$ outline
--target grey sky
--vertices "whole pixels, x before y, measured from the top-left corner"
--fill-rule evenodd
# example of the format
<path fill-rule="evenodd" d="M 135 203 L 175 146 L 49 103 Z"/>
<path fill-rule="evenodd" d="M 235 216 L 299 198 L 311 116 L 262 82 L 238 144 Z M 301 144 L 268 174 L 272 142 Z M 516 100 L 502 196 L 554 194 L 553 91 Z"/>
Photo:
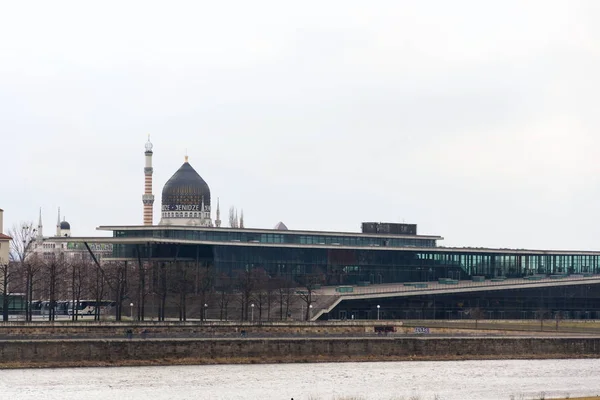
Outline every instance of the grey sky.
<path fill-rule="evenodd" d="M 214 202 L 219 196 L 224 214 L 231 204 L 243 209 L 247 227 L 272 227 L 281 219 L 292 229 L 358 230 L 361 221 L 402 221 L 418 223 L 421 233 L 444 235 L 443 245 L 600 250 L 599 172 L 600 107 L 600 1 L 377 1 L 346 1 L 308 2 L 188 2 L 3 2 L 0 6 L 0 150 L 3 174 L 0 207 L 5 209 L 5 228 L 21 220 L 37 220 L 38 207 L 43 207 L 45 234 L 53 233 L 58 205 L 71 224 L 74 235 L 95 235 L 98 224 L 142 224 L 143 150 L 148 132 L 154 144 L 155 223 L 159 220 L 161 186 L 181 166 L 186 147 L 192 165 L 210 185 Z"/>

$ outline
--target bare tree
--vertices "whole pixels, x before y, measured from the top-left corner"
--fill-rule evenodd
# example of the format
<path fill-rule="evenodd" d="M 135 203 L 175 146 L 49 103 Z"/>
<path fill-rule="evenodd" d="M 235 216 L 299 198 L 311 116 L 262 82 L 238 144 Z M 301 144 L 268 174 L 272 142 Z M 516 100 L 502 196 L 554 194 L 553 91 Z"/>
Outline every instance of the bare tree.
<path fill-rule="evenodd" d="M 85 260 L 80 260 L 82 261 L 72 262 L 70 266 L 71 268 L 71 292 L 72 296 L 71 300 L 72 320 L 77 321 L 79 317 L 80 300 L 84 290 L 84 277 L 87 270 Z"/>
<path fill-rule="evenodd" d="M 537 317 L 540 321 L 540 330 L 543 331 L 544 327 L 544 319 L 548 316 L 549 312 L 549 310 L 542 306 L 539 307 L 536 312 Z"/>
<path fill-rule="evenodd" d="M 211 269 L 209 264 L 200 265 L 196 270 L 197 293 L 200 307 L 201 311 L 200 315 L 201 321 L 207 320 L 207 306 L 210 301 L 210 298 L 212 293 L 214 282 L 213 270 Z"/>
<path fill-rule="evenodd" d="M 290 312 L 290 309 L 295 298 L 294 293 L 294 286 L 293 282 L 288 279 L 278 278 L 275 285 L 277 288 L 277 295 L 279 304 L 280 312 L 280 320 L 287 318 Z"/>
<path fill-rule="evenodd" d="M 187 321 L 187 296 L 191 289 L 191 283 L 188 276 L 189 275 L 188 266 L 184 264 L 179 263 L 178 268 L 178 274 L 177 281 L 179 284 L 179 321 Z"/>
<path fill-rule="evenodd" d="M 145 320 L 146 308 L 146 298 L 148 294 L 148 290 L 146 282 L 147 271 L 149 263 L 141 262 L 138 265 L 138 280 L 134 283 L 137 284 L 137 309 L 138 319 L 142 321 Z"/>
<path fill-rule="evenodd" d="M 302 276 L 299 280 L 303 289 L 296 292 L 298 296 L 305 304 L 305 314 L 302 318 L 307 321 L 310 319 L 311 306 L 316 300 L 316 290 L 321 284 L 324 278 L 322 273 L 315 273 Z"/>
<path fill-rule="evenodd" d="M 25 282 L 24 288 L 25 296 L 25 317 L 26 321 L 32 321 L 32 306 L 34 281 L 41 267 L 41 263 L 32 253 L 35 237 L 37 231 L 33 226 L 33 222 L 21 222 L 20 224 L 12 226 L 9 230 L 9 234 L 12 238 L 10 245 L 10 250 L 9 259 L 15 263 L 15 267 L 20 271 L 20 276 Z"/>
<path fill-rule="evenodd" d="M 559 329 L 559 324 L 562 319 L 563 319 L 563 315 L 560 311 L 556 311 L 555 316 L 555 328 L 557 332 Z"/>
<path fill-rule="evenodd" d="M 165 262 L 160 262 L 158 266 L 157 273 L 157 286 L 156 284 L 158 299 L 158 321 L 165 321 L 166 313 L 166 304 L 168 292 L 168 281 L 169 283 L 167 267 Z"/>
<path fill-rule="evenodd" d="M 9 286 L 11 285 L 16 272 L 15 269 L 15 263 L 7 261 L 0 263 L 0 293 L 2 296 L 2 321 L 8 321 L 9 317 L 10 294 L 9 290 Z"/>
<path fill-rule="evenodd" d="M 234 287 L 232 279 L 226 274 L 221 274 L 218 279 L 218 285 L 215 289 L 217 290 L 218 294 L 218 304 L 220 312 L 219 317 L 220 320 L 228 320 L 228 310 L 230 301 L 232 297 L 232 292 Z"/>
<path fill-rule="evenodd" d="M 188 296 L 193 290 L 193 275 L 190 271 L 190 266 L 185 262 L 176 262 L 175 268 L 171 272 L 173 276 L 169 281 L 170 285 L 170 292 L 176 295 L 173 302 L 177 305 L 179 318 L 180 321 L 187 321 L 187 310 Z"/>
<path fill-rule="evenodd" d="M 122 262 L 115 262 L 107 264 L 104 270 L 109 288 L 114 294 L 113 296 L 115 300 L 115 318 L 118 322 L 122 320 L 123 310 L 123 303 L 128 297 L 129 290 L 128 279 L 128 264 L 127 260 Z M 95 308 L 100 308 L 102 304 L 97 304 Z"/>
<path fill-rule="evenodd" d="M 267 320 L 271 322 L 271 316 L 274 305 L 277 299 L 277 281 L 270 278 L 267 283 L 266 287 L 267 305 Z"/>
<path fill-rule="evenodd" d="M 478 329 L 478 321 L 484 317 L 484 312 L 481 308 L 477 307 L 476 307 L 469 309 L 469 314 L 472 319 L 475 319 L 475 328 Z"/>
<path fill-rule="evenodd" d="M 131 295 L 135 295 L 137 307 L 137 319 L 141 321 L 145 320 L 147 312 L 146 301 L 147 303 L 147 297 L 152 293 L 151 289 L 153 280 L 148 278 L 153 270 L 152 265 L 152 261 L 150 257 L 151 249 L 151 245 L 147 244 L 146 246 L 136 245 L 137 263 L 133 265 L 131 280 L 130 278 L 129 287 Z M 133 273 L 137 267 L 137 279 L 135 279 Z M 152 297 L 153 303 L 154 305 L 154 297 Z"/>
<path fill-rule="evenodd" d="M 88 289 L 92 297 L 95 301 L 96 305 L 94 313 L 94 320 L 100 320 L 100 306 L 103 299 L 107 292 L 107 286 L 105 274 L 103 270 L 97 266 L 93 267 L 94 275 L 94 279 L 89 282 L 89 287 Z"/>
<path fill-rule="evenodd" d="M 254 269 L 249 269 L 247 270 L 238 271 L 235 278 L 235 286 L 240 306 L 240 320 L 248 320 L 249 309 L 252 298 L 257 285 L 256 273 Z"/>
<path fill-rule="evenodd" d="M 267 314 L 269 314 L 269 305 L 268 294 L 269 276 L 263 268 L 257 268 L 253 270 L 254 289 L 251 297 L 251 301 L 255 302 L 258 313 L 258 320 L 262 322 L 263 316 L 263 311 L 267 308 Z"/>
<path fill-rule="evenodd" d="M 34 289 L 39 285 L 41 277 L 40 276 L 40 272 L 44 265 L 43 259 L 34 254 L 27 258 L 24 263 L 25 285 L 25 307 L 26 321 L 32 322 L 33 318 L 33 311 L 32 306 L 34 299 Z"/>
<path fill-rule="evenodd" d="M 37 231 L 33 226 L 33 222 L 21 222 L 20 224 L 12 226 L 9 230 L 9 234 L 12 238 L 10 245 L 10 252 L 9 256 L 11 261 L 24 262 L 32 251 L 33 249 L 33 243 L 35 240 Z"/>
<path fill-rule="evenodd" d="M 56 311 L 58 299 L 60 298 L 61 283 L 64 282 L 65 272 L 65 266 L 64 253 L 60 252 L 53 254 L 43 266 L 41 271 L 43 284 L 42 291 L 44 297 L 48 299 L 48 320 L 53 322 L 56 318 Z"/>

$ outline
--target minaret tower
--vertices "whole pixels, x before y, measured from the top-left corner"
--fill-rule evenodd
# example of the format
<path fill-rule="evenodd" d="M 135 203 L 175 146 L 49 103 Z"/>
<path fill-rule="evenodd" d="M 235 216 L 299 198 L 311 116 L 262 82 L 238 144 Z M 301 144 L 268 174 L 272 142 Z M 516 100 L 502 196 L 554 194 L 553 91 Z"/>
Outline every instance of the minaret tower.
<path fill-rule="evenodd" d="M 43 233 L 42 214 L 42 210 L 40 206 L 38 225 L 37 230 L 37 238 L 39 239 L 43 239 Z"/>
<path fill-rule="evenodd" d="M 58 213 L 56 229 L 56 236 L 61 236 L 60 233 L 60 207 L 58 207 Z"/>
<path fill-rule="evenodd" d="M 220 213 L 219 198 L 217 198 L 217 203 L 216 216 L 215 225 L 216 227 L 220 227 L 221 226 Z"/>
<path fill-rule="evenodd" d="M 144 193 L 142 197 L 143 203 L 143 221 L 144 225 L 153 225 L 153 210 L 154 196 L 152 193 L 152 177 L 153 173 L 152 160 L 153 152 L 152 150 L 153 146 L 150 141 L 150 137 L 148 134 L 148 140 L 145 146 L 145 166 L 144 170 L 145 180 L 145 188 Z"/>

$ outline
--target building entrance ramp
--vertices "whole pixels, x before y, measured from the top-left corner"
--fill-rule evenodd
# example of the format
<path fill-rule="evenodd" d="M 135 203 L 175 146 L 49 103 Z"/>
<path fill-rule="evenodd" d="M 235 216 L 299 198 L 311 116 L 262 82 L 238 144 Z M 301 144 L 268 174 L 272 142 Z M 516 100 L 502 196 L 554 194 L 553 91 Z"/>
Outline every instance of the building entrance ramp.
<path fill-rule="evenodd" d="M 452 283 L 435 281 L 405 283 L 375 284 L 368 286 L 343 286 L 351 287 L 352 291 L 341 292 L 336 289 L 340 286 L 325 286 L 314 292 L 316 296 L 326 298 L 334 299 L 328 307 L 317 307 L 311 319 L 316 320 L 322 315 L 329 312 L 344 300 L 355 299 L 371 299 L 395 297 L 430 295 L 469 292 L 503 290 L 527 288 L 548 287 L 594 284 L 600 284 L 600 275 L 579 275 L 563 276 L 559 279 L 552 276 L 538 277 L 512 278 L 500 277 L 476 281 L 470 280 L 452 280 Z"/>

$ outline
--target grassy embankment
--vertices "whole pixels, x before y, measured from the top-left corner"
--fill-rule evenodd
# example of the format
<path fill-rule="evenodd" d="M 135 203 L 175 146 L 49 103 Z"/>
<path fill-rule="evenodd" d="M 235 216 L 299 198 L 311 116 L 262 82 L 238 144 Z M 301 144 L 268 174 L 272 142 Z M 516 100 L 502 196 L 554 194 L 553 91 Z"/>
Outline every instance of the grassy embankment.
<path fill-rule="evenodd" d="M 436 328 L 462 329 L 477 330 L 484 332 L 488 330 L 521 331 L 534 333 L 542 331 L 550 333 L 554 332 L 569 333 L 600 334 L 600 321 L 592 321 L 588 322 L 571 320 L 559 320 L 545 319 L 543 322 L 539 320 L 513 320 L 509 321 L 501 320 L 479 320 L 467 319 L 450 321 L 440 320 L 408 320 L 403 322 L 406 327 L 421 326 Z"/>
<path fill-rule="evenodd" d="M 508 360 L 521 359 L 527 360 L 538 359 L 582 359 L 597 358 L 597 355 L 579 355 L 575 357 L 571 355 L 557 354 L 545 354 L 543 355 L 511 355 L 497 356 L 481 355 L 421 356 L 390 356 L 386 357 L 378 356 L 327 357 L 322 355 L 295 357 L 269 357 L 265 356 L 252 358 L 242 357 L 202 358 L 198 357 L 182 358 L 171 358 L 167 357 L 150 359 L 122 359 L 111 361 L 82 360 L 76 361 L 46 361 L 24 362 L 12 362 L 0 363 L 0 369 L 39 368 L 62 368 L 85 367 L 113 367 L 136 366 L 157 366 L 235 364 L 268 364 L 291 363 L 319 363 L 370 362 L 427 361 L 450 361 L 473 360 L 495 360 L 504 359 Z"/>

